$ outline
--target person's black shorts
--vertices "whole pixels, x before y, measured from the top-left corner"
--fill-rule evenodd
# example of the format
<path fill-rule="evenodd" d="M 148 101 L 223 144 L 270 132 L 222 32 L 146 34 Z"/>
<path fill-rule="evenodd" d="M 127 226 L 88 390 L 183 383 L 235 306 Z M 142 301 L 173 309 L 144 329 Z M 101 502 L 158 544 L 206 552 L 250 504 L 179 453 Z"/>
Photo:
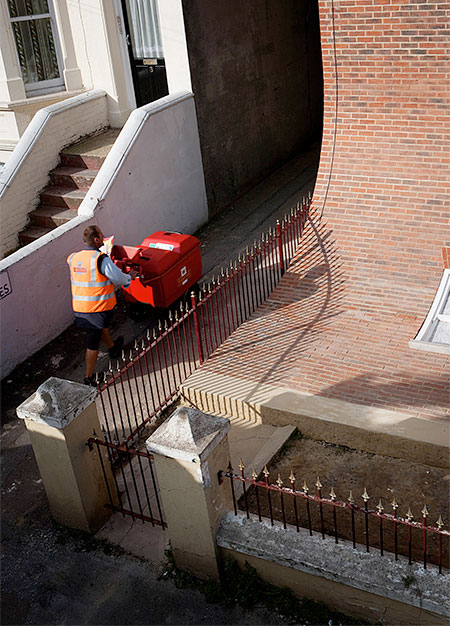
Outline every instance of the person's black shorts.
<path fill-rule="evenodd" d="M 111 323 L 114 311 L 114 310 L 79 315 L 75 316 L 75 323 L 76 327 L 85 330 L 85 343 L 87 349 L 94 350 L 98 350 L 101 338 L 102 330 L 109 327 Z"/>

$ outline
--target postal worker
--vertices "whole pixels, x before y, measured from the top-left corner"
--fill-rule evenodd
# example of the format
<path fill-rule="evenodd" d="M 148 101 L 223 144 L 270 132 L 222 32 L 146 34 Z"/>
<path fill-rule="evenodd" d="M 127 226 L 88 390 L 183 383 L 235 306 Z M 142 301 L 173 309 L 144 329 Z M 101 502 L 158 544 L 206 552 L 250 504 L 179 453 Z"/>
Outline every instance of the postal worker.
<path fill-rule="evenodd" d="M 106 345 L 111 358 L 116 358 L 120 356 L 124 340 L 121 335 L 114 342 L 109 331 L 116 303 L 115 286 L 121 286 L 128 287 L 138 273 L 132 269 L 128 275 L 116 267 L 108 255 L 99 252 L 104 240 L 103 233 L 97 225 L 91 225 L 84 230 L 83 235 L 85 246 L 80 252 L 72 253 L 67 259 L 70 270 L 72 297 L 72 303 L 76 326 L 85 331 L 86 358 L 86 375 L 84 379 L 84 384 L 95 386 L 94 368 L 98 357 L 99 344 L 102 339 Z"/>

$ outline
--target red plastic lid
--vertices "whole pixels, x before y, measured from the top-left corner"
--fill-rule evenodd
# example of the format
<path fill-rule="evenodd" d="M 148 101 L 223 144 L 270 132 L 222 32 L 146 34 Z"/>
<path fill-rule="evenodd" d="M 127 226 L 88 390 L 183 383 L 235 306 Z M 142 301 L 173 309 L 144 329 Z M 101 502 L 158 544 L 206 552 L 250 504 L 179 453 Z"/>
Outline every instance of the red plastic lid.
<path fill-rule="evenodd" d="M 152 249 L 168 252 L 173 252 L 180 255 L 186 254 L 201 244 L 196 237 L 189 235 L 168 231 L 158 231 L 144 239 L 141 245 Z"/>

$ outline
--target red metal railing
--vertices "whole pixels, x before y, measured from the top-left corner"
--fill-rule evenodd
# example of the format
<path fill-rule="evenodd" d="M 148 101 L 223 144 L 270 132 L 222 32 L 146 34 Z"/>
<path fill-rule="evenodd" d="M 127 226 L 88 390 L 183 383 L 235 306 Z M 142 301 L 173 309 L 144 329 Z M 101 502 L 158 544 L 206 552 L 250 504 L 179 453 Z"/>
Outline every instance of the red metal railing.
<path fill-rule="evenodd" d="M 106 382 L 99 386 L 98 403 L 105 440 L 117 444 L 133 440 L 149 422 L 159 415 L 176 397 L 182 384 L 195 369 L 217 349 L 236 328 L 246 320 L 265 301 L 276 286 L 293 256 L 300 241 L 310 205 L 310 198 L 299 204 L 283 221 L 262 235 L 261 239 L 224 270 L 208 284 L 201 287 L 197 295 L 192 293 L 189 303 L 181 303 L 175 310 L 169 311 L 164 323 L 159 322 L 158 329 L 148 330 L 145 338 L 135 342 L 134 349 L 122 354 L 122 358 L 110 365 Z"/>
<path fill-rule="evenodd" d="M 158 525 L 166 529 L 167 525 L 164 520 L 153 463 L 154 459 L 150 453 L 130 448 L 126 445 L 122 446 L 106 442 L 95 437 L 90 437 L 87 443 L 91 450 L 96 446 L 97 455 L 99 459 L 108 496 L 108 501 L 105 506 L 115 512 L 120 512 L 124 517 L 127 515 L 142 522 L 150 522 L 153 526 Z M 106 449 L 107 456 L 109 463 L 105 464 L 100 448 Z"/>
<path fill-rule="evenodd" d="M 448 544 L 450 532 L 443 529 L 444 524 L 440 514 L 434 526 L 428 524 L 429 513 L 426 504 L 421 511 L 422 522 L 414 521 L 410 507 L 404 518 L 398 515 L 399 505 L 394 497 L 391 504 L 393 514 L 385 513 L 381 498 L 375 509 L 369 509 L 368 502 L 370 498 L 365 488 L 362 496 L 363 506 L 356 505 L 351 490 L 347 502 L 338 500 L 334 488 L 330 489 L 329 498 L 322 496 L 322 486 L 319 477 L 315 483 L 317 494 L 312 494 L 304 481 L 302 491 L 295 490 L 296 479 L 292 471 L 289 477 L 290 487 L 284 487 L 280 474 L 275 484 L 269 484 L 269 473 L 266 466 L 263 471 L 265 481 L 257 481 L 258 476 L 253 470 L 251 479 L 245 476 L 242 460 L 239 466 L 241 474 L 235 474 L 230 462 L 228 471 L 219 472 L 219 482 L 223 482 L 223 477 L 229 477 L 235 516 L 240 508 L 249 519 L 251 512 L 262 522 L 265 513 L 273 526 L 275 519 L 281 522 L 286 530 L 288 524 L 294 526 L 299 533 L 300 527 L 308 528 L 311 537 L 315 531 L 324 539 L 327 534 L 333 536 L 336 544 L 342 539 L 351 539 L 354 549 L 359 542 L 369 552 L 371 547 L 379 549 L 381 556 L 385 555 L 386 547 L 385 542 L 386 530 L 384 522 L 388 522 L 391 527 L 390 540 L 395 560 L 399 559 L 399 553 L 408 557 L 409 564 L 419 560 L 417 552 L 421 552 L 421 560 L 425 569 L 430 561 L 436 563 L 441 574 L 443 565 L 443 553 L 448 561 L 448 545 L 443 549 L 443 538 Z M 413 540 L 412 531 L 421 534 L 421 547 L 413 552 Z M 342 527 L 338 528 L 338 510 L 344 510 L 349 517 L 345 521 L 341 518 Z M 399 527 L 407 529 L 407 538 L 403 538 L 399 547 Z M 377 529 L 374 534 L 369 532 L 370 520 L 376 520 Z M 234 484 L 242 485 L 243 495 L 238 499 Z M 434 549 L 430 555 L 429 536 L 436 538 Z M 358 542 L 361 531 L 357 516 L 363 521 L 363 540 Z M 300 514 L 298 502 L 304 502 L 304 515 Z M 325 512 L 326 508 L 330 514 L 326 520 Z"/>

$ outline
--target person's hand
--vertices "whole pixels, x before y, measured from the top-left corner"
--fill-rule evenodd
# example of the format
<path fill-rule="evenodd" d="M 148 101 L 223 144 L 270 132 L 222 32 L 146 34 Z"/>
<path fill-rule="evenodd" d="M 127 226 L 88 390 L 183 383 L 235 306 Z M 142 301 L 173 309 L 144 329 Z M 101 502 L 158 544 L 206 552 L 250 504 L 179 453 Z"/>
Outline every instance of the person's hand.
<path fill-rule="evenodd" d="M 129 272 L 129 276 L 130 274 L 132 280 L 134 280 L 139 274 L 139 272 L 135 270 L 130 270 Z"/>

